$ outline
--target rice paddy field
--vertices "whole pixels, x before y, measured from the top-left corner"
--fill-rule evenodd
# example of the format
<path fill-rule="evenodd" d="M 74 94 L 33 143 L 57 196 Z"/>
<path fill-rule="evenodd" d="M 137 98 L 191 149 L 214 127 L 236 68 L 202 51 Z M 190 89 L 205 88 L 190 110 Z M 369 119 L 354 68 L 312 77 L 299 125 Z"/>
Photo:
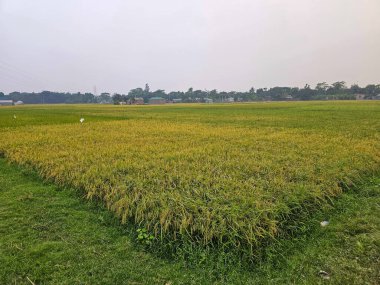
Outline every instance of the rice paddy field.
<path fill-rule="evenodd" d="M 155 241 L 187 241 L 199 245 L 233 249 L 247 256 L 255 257 L 260 248 L 269 242 L 285 236 L 303 222 L 309 211 L 329 203 L 347 189 L 380 171 L 380 102 L 284 102 L 272 103 L 217 105 L 116 106 L 94 105 L 75 105 L 3 107 L 0 111 L 0 152 L 7 160 L 38 172 L 40 176 L 62 186 L 72 187 L 84 193 L 88 199 L 100 200 L 125 223 L 131 223 L 148 233 L 149 238 Z M 78 122 L 83 117 L 85 122 Z"/>

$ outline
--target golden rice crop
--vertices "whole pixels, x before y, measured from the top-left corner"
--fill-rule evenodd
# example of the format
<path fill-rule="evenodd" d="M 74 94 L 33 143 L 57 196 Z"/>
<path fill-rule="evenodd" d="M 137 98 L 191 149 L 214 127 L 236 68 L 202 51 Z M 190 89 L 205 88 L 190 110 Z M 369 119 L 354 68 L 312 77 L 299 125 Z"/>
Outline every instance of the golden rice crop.
<path fill-rule="evenodd" d="M 380 159 L 380 135 L 376 132 L 368 132 L 362 135 L 328 129 L 323 131 L 294 128 L 253 127 L 226 125 L 213 125 L 202 123 L 139 118 L 122 121 L 109 121 L 22 127 L 1 132 L 0 149 L 9 160 L 37 170 L 41 176 L 52 180 L 57 184 L 82 189 L 89 198 L 99 198 L 125 222 L 129 220 L 148 229 L 157 237 L 169 237 L 173 239 L 185 237 L 203 244 L 217 243 L 252 249 L 266 239 L 276 237 L 281 226 L 294 211 L 302 208 L 307 203 L 324 203 L 326 199 L 339 195 L 342 183 L 349 185 L 363 176 L 379 171 Z M 351 131 L 361 131 L 355 124 Z"/>

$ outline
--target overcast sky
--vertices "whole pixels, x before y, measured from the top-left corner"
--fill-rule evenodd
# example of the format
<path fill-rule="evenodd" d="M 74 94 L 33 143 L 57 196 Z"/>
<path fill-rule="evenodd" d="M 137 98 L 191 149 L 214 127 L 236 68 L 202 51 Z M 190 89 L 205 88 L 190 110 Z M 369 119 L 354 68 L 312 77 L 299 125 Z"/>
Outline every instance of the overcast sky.
<path fill-rule="evenodd" d="M 247 90 L 251 87 L 300 86 L 325 81 L 329 83 L 342 80 L 350 84 L 380 83 L 380 0 L 173 0 L 0 0 L 0 91 L 7 93 L 13 91 L 68 91 L 93 92 L 96 85 L 98 94 L 105 91 L 127 93 L 129 89 L 150 84 L 151 89 L 186 90 L 190 87 L 197 89 Z"/>

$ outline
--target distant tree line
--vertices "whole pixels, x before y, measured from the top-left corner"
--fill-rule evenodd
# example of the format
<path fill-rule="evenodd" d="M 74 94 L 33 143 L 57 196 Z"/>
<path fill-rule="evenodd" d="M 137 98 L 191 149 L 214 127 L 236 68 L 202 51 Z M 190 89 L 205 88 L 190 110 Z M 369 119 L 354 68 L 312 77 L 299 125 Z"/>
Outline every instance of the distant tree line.
<path fill-rule="evenodd" d="M 355 84 L 348 87 L 344 81 L 341 81 L 330 84 L 323 82 L 319 83 L 313 88 L 307 84 L 302 88 L 292 87 L 252 88 L 246 92 L 231 91 L 227 92 L 214 90 L 195 90 L 191 87 L 186 91 L 174 91 L 168 93 L 160 89 L 152 91 L 147 83 L 144 88 L 136 88 L 129 91 L 128 94 L 120 94 L 116 93 L 112 95 L 108 93 L 103 93 L 97 97 L 91 93 L 67 93 L 44 91 L 39 93 L 17 92 L 12 92 L 6 95 L 0 91 L 0 99 L 6 99 L 16 101 L 22 101 L 27 104 L 55 104 L 64 103 L 68 104 L 83 103 L 102 103 L 107 104 L 111 103 L 118 104 L 122 102 L 133 104 L 136 98 L 142 98 L 146 104 L 151 97 L 161 97 L 168 101 L 174 101 L 187 103 L 196 102 L 206 102 L 211 99 L 214 102 L 218 102 L 233 101 L 237 102 L 260 101 L 308 100 L 354 100 L 356 94 L 363 94 L 365 99 L 372 99 L 380 94 L 380 84 L 371 84 L 364 87 Z"/>
<path fill-rule="evenodd" d="M 26 104 L 69 104 L 92 103 L 113 103 L 111 95 L 107 93 L 103 93 L 99 96 L 95 96 L 94 94 L 90 93 L 79 93 L 81 92 L 73 93 L 68 93 L 44 91 L 38 93 L 20 92 L 12 92 L 5 96 L 4 93 L 0 92 L 0 100 L 5 100 L 22 101 Z"/>
<path fill-rule="evenodd" d="M 176 100 L 180 100 L 185 103 L 196 102 L 204 102 L 208 99 L 212 99 L 215 102 L 223 102 L 232 100 L 236 102 L 259 101 L 307 100 L 354 100 L 356 94 L 363 94 L 365 99 L 371 99 L 380 94 L 380 84 L 377 85 L 373 84 L 362 87 L 356 84 L 348 88 L 343 80 L 330 85 L 325 82 L 319 83 L 313 89 L 307 83 L 303 88 L 293 87 L 284 87 L 262 88 L 257 89 L 253 88 L 244 92 L 231 91 L 229 92 L 213 90 L 196 90 L 189 88 L 186 92 L 178 91 L 174 91 L 168 93 L 161 89 L 151 92 L 148 84 L 145 85 L 145 88 L 137 88 L 130 90 L 128 94 L 115 94 L 111 97 L 116 105 L 121 102 L 132 103 L 135 98 L 143 98 L 146 103 L 151 97 L 161 97 L 169 101 Z"/>

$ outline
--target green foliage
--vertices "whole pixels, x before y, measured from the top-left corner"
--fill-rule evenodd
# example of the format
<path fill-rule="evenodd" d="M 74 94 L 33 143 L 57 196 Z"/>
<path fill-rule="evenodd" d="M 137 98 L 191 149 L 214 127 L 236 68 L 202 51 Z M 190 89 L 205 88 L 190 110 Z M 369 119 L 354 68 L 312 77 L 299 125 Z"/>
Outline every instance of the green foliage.
<path fill-rule="evenodd" d="M 139 243 L 149 246 L 152 245 L 153 241 L 154 241 L 155 237 L 144 228 L 138 228 L 137 231 L 137 236 L 136 238 Z"/>
<path fill-rule="evenodd" d="M 5 97 L 10 100 L 18 101 L 20 100 L 28 104 L 60 104 L 65 103 L 69 104 L 92 103 L 99 103 L 104 101 L 105 97 L 100 98 L 96 98 L 93 94 L 89 93 L 79 93 L 81 92 L 73 93 L 54 92 L 48 91 L 43 91 L 39 93 L 17 92 L 12 92 Z M 108 100 L 112 99 L 108 95 Z M 101 102 L 96 100 L 101 99 Z"/>
<path fill-rule="evenodd" d="M 71 104 L 94 103 L 110 103 L 119 104 L 120 102 L 133 103 L 134 98 L 143 98 L 146 104 L 151 97 L 162 97 L 169 100 L 178 99 L 185 103 L 204 102 L 206 98 L 211 99 L 215 102 L 230 102 L 226 99 L 233 98 L 233 102 L 267 101 L 278 101 L 299 100 L 303 101 L 308 100 L 355 100 L 355 94 L 365 94 L 366 99 L 371 99 L 380 94 L 380 84 L 370 84 L 364 87 L 355 84 L 348 88 L 343 80 L 329 84 L 325 82 L 318 83 L 313 90 L 308 83 L 303 88 L 293 87 L 285 87 L 277 86 L 269 88 L 250 88 L 247 92 L 235 91 L 228 92 L 213 90 L 209 91 L 205 90 L 196 90 L 189 88 L 187 92 L 179 91 L 174 91 L 167 93 L 163 90 L 159 89 L 152 92 L 148 84 L 146 84 L 144 89 L 140 88 L 131 89 L 127 94 L 116 94 L 102 93 L 99 97 L 89 93 L 68 93 L 45 91 L 39 93 L 17 92 L 11 92 L 8 96 L 0 92 L 0 98 L 17 101 L 19 100 L 29 104 L 59 104 L 66 103 Z"/>

